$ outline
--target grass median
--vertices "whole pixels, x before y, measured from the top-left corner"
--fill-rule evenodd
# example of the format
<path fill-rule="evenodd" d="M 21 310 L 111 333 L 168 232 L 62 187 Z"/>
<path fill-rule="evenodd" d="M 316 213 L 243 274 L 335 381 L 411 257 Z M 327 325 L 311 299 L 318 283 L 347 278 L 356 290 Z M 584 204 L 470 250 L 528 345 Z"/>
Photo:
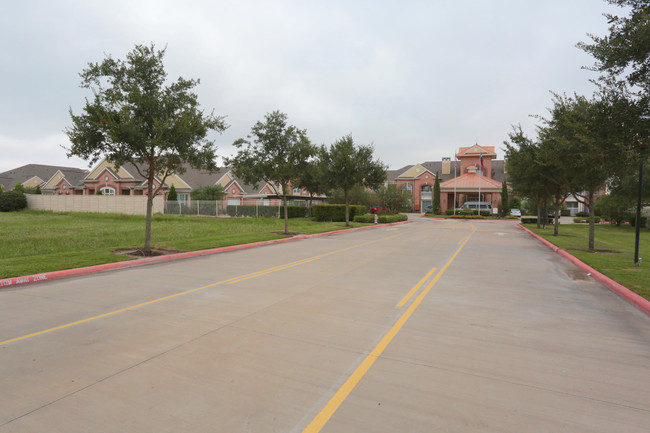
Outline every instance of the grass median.
<path fill-rule="evenodd" d="M 133 259 L 113 252 L 118 250 L 143 248 L 144 243 L 145 217 L 118 214 L 74 213 L 56 213 L 44 211 L 21 211 L 23 212 L 0 213 L 0 279 Z M 193 251 L 284 238 L 289 236 L 278 233 L 284 230 L 284 220 L 271 218 L 221 218 L 185 216 L 155 215 L 152 222 L 152 248 L 179 251 Z M 316 222 L 309 218 L 296 218 L 289 221 L 289 230 L 294 233 L 311 234 L 346 229 L 343 222 Z M 350 223 L 353 228 L 370 224 Z"/>
<path fill-rule="evenodd" d="M 641 230 L 639 246 L 639 257 L 646 259 L 640 266 L 634 266 L 635 227 L 598 224 L 595 228 L 595 252 L 588 251 L 588 224 L 573 224 L 561 225 L 558 237 L 553 235 L 553 227 L 548 225 L 546 229 L 537 229 L 535 224 L 525 224 L 524 226 L 560 248 L 568 252 L 590 266 L 630 289 L 646 299 L 650 300 L 650 232 L 646 229 Z"/>

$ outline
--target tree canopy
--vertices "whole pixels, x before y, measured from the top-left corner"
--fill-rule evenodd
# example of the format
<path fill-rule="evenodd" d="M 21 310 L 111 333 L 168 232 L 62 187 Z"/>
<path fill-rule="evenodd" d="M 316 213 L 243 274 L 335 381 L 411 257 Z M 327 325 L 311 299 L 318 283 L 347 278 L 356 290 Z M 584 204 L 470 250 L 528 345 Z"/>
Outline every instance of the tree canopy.
<path fill-rule="evenodd" d="M 287 115 L 278 111 L 266 114 L 264 122 L 258 121 L 251 129 L 251 133 L 246 139 L 241 138 L 232 143 L 238 150 L 237 154 L 226 159 L 226 164 L 232 166 L 235 174 L 247 183 L 258 186 L 260 181 L 267 182 L 277 195 L 282 197 L 284 206 L 285 233 L 288 234 L 288 220 L 287 197 L 291 184 L 299 185 L 310 160 L 316 153 L 316 147 L 312 145 L 305 131 L 287 123 Z"/>
<path fill-rule="evenodd" d="M 151 216 L 154 197 L 158 194 L 168 176 L 175 173 L 182 174 L 188 166 L 212 170 L 216 169 L 215 153 L 216 147 L 213 141 L 206 138 L 210 131 L 222 132 L 228 127 L 223 117 L 205 113 L 199 109 L 198 96 L 191 90 L 199 84 L 199 80 L 178 78 L 175 82 L 167 84 L 167 74 L 162 63 L 166 50 L 156 50 L 154 46 L 136 45 L 135 49 L 126 55 L 126 60 L 116 60 L 109 55 L 100 63 L 90 63 L 81 73 L 81 87 L 93 91 L 93 100 L 86 99 L 82 114 L 76 116 L 70 108 L 72 126 L 65 130 L 71 143 L 67 156 L 77 156 L 89 160 L 91 165 L 105 157 L 118 167 L 129 161 L 147 182 L 147 209 L 144 252 L 148 255 L 151 251 Z"/>
<path fill-rule="evenodd" d="M 349 192 L 356 186 L 362 186 L 368 188 L 379 188 L 385 180 L 387 167 L 380 161 L 372 159 L 374 150 L 373 145 L 355 145 L 352 135 L 346 135 L 331 145 L 329 149 L 322 152 L 323 165 L 326 169 L 325 175 L 326 183 L 332 188 L 339 188 L 344 191 L 346 210 L 346 226 L 349 226 L 349 209 L 350 201 Z"/>

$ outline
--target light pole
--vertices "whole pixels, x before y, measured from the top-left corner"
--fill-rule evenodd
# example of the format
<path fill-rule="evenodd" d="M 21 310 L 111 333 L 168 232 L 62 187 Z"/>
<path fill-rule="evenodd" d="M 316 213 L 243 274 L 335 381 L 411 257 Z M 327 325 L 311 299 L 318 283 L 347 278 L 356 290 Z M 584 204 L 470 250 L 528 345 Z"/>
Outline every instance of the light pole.
<path fill-rule="evenodd" d="M 643 174 L 644 158 L 645 154 L 644 150 L 645 146 L 642 144 L 640 148 L 640 155 L 639 176 L 637 206 L 635 224 L 635 249 L 634 264 L 639 267 L 641 263 L 641 258 L 639 258 L 639 241 L 640 237 L 641 215 L 642 196 L 643 186 Z"/>

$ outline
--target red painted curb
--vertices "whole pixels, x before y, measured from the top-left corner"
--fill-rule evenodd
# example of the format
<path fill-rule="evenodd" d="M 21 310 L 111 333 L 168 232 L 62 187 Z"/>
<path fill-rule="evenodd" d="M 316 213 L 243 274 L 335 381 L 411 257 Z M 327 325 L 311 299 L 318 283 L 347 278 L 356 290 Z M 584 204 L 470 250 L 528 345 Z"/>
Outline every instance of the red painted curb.
<path fill-rule="evenodd" d="M 519 227 L 563 257 L 567 259 L 584 271 L 590 273 L 592 277 L 612 291 L 636 306 L 650 316 L 650 301 L 647 300 L 624 286 L 596 270 L 569 253 L 553 244 L 520 224 L 517 225 Z"/>
<path fill-rule="evenodd" d="M 401 221 L 403 222 L 389 223 L 346 229 L 306 235 L 302 235 L 266 241 L 257 242 L 203 250 L 193 251 L 146 258 L 90 266 L 65 270 L 55 271 L 25 276 L 0 279 L 0 289 L 5 288 L 25 285 L 41 281 L 63 278 L 108 270 L 120 269 L 133 267 L 173 260 L 227 252 L 263 246 L 284 242 L 299 240 L 322 236 L 386 226 L 403 224 L 411 221 Z"/>

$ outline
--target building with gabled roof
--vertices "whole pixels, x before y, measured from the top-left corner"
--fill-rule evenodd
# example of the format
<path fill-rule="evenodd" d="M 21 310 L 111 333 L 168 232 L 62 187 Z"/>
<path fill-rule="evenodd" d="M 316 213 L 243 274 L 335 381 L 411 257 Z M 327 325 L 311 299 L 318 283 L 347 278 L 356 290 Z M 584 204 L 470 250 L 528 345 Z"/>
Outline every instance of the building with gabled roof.
<path fill-rule="evenodd" d="M 5 190 L 12 190 L 19 181 L 25 188 L 39 188 L 43 189 L 45 184 L 58 172 L 65 176 L 76 179 L 87 174 L 86 170 L 73 167 L 57 166 L 38 164 L 29 164 L 0 173 L 0 182 Z"/>
<path fill-rule="evenodd" d="M 433 188 L 436 176 L 440 179 L 441 199 L 441 211 L 461 206 L 466 201 L 486 201 L 492 203 L 492 208 L 498 208 L 501 200 L 502 183 L 506 177 L 505 166 L 505 161 L 495 159 L 497 155 L 493 146 L 481 146 L 476 144 L 468 147 L 460 147 L 453 160 L 448 157 L 438 161 L 430 161 L 413 165 L 408 165 L 397 170 L 388 170 L 387 175 L 387 183 L 395 183 L 402 186 L 412 194 L 412 210 L 416 212 L 423 212 L 428 206 L 432 206 L 433 196 Z"/>

